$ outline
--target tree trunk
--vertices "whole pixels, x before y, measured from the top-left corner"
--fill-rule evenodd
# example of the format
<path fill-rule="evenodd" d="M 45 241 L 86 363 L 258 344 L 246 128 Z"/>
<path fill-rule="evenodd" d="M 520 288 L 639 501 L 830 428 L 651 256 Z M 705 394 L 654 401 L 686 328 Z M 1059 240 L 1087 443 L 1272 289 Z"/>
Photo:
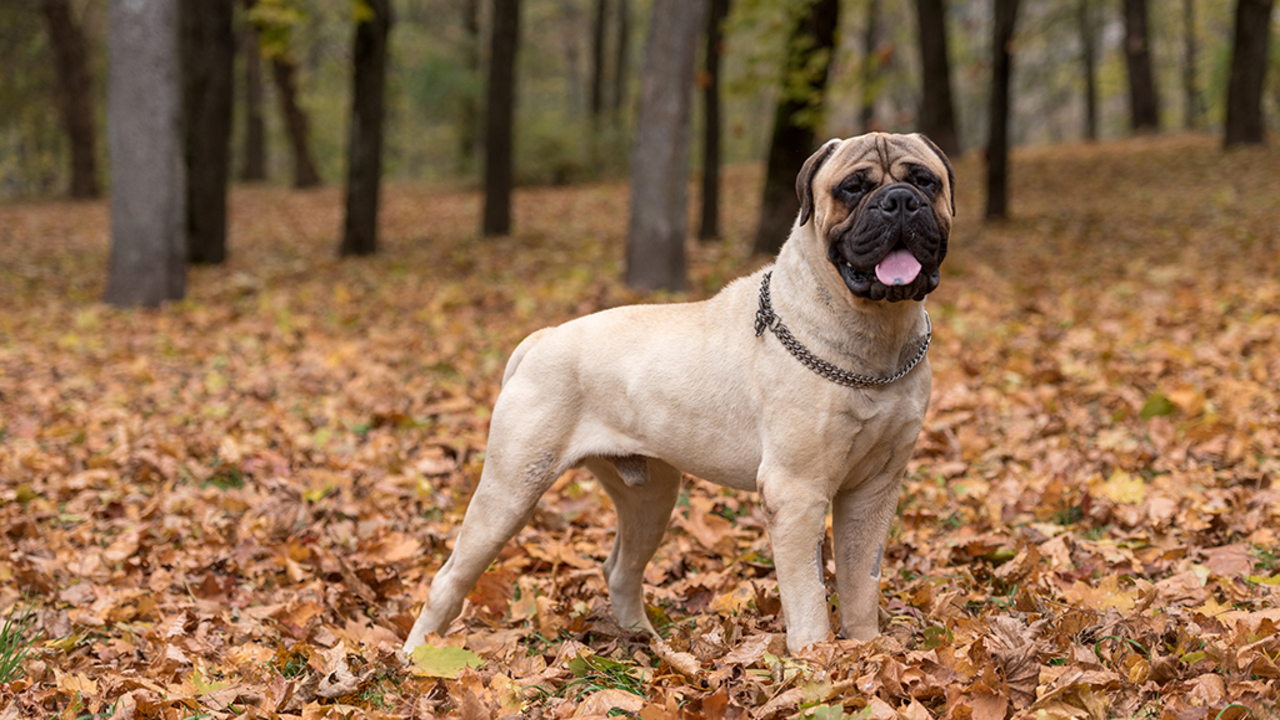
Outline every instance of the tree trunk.
<path fill-rule="evenodd" d="M 1184 125 L 1187 130 L 1195 130 L 1201 126 L 1204 110 L 1203 100 L 1197 82 L 1197 67 L 1198 45 L 1196 35 L 1195 0 L 1183 0 L 1184 57 L 1183 78 L 1185 108 L 1184 115 Z"/>
<path fill-rule="evenodd" d="M 354 35 L 352 60 L 353 66 L 352 100 L 348 147 L 348 177 L 344 234 L 339 250 L 340 256 L 374 254 L 377 249 L 377 226 L 381 175 L 388 38 L 392 21 L 391 0 L 364 0 L 372 16 L 357 23 Z"/>
<path fill-rule="evenodd" d="M 960 150 L 951 90 L 945 7 L 943 0 L 916 0 L 922 62 L 923 90 L 920 111 L 920 130 L 937 144 L 948 155 L 957 156 Z"/>
<path fill-rule="evenodd" d="M 1124 0 L 1125 26 L 1125 53 L 1128 69 L 1132 129 L 1137 133 L 1154 132 L 1159 129 L 1158 102 L 1153 76 L 1146 0 Z"/>
<path fill-rule="evenodd" d="M 321 182 L 309 149 L 309 122 L 307 116 L 297 103 L 296 65 L 293 60 L 281 57 L 272 58 L 272 70 L 282 113 L 289 138 L 294 161 L 294 187 L 299 190 L 318 186 Z"/>
<path fill-rule="evenodd" d="M 861 71 L 861 104 L 859 121 L 862 133 L 873 132 L 878 126 L 875 117 L 875 107 L 878 93 L 879 57 L 878 53 L 880 20 L 879 15 L 880 0 L 868 0 L 863 47 L 864 56 Z"/>
<path fill-rule="evenodd" d="M 516 86 L 515 63 L 519 36 L 520 0 L 493 0 L 494 9 L 487 99 L 484 184 L 485 194 L 482 234 L 487 237 L 510 234 L 514 160 L 513 137 Z"/>
<path fill-rule="evenodd" d="M 604 108 L 604 87 L 605 71 L 604 67 L 606 28 L 607 24 L 607 0 L 595 0 L 592 30 L 592 55 L 591 80 L 589 104 L 590 115 L 594 123 L 598 122 Z"/>
<path fill-rule="evenodd" d="M 630 0 L 618 0 L 617 9 L 617 35 L 615 65 L 614 92 L 612 98 L 612 112 L 619 119 L 627 101 L 630 61 Z"/>
<path fill-rule="evenodd" d="M 95 198 L 101 194 L 96 165 L 96 131 L 93 108 L 92 79 L 88 67 L 85 35 L 73 16 L 69 0 L 43 0 L 42 7 L 51 40 L 59 86 L 59 106 L 62 124 L 71 145 L 72 174 L 69 193 L 72 198 Z"/>
<path fill-rule="evenodd" d="M 261 61 L 262 60 L 258 29 L 254 23 L 246 21 L 243 27 L 243 38 L 245 97 L 245 136 L 240 177 L 244 181 L 252 182 L 266 180 L 267 154 Z M 257 0 L 243 0 L 246 13 L 253 8 Z"/>
<path fill-rule="evenodd" d="M 1085 87 L 1085 124 L 1084 133 L 1087 140 L 1095 142 L 1098 138 L 1098 103 L 1096 77 L 1096 63 L 1097 45 L 1095 23 L 1091 6 L 1091 0 L 1079 0 L 1078 11 L 1078 21 L 1082 53 L 1082 59 Z"/>
<path fill-rule="evenodd" d="M 706 0 L 655 0 L 645 47 L 636 130 L 631 161 L 631 191 L 627 246 L 626 283 L 633 288 L 683 290 L 687 287 L 685 255 L 689 145 L 691 138 L 691 108 L 697 40 L 705 18 Z"/>
<path fill-rule="evenodd" d="M 187 185 L 186 224 L 189 260 L 198 264 L 218 264 L 225 261 L 227 254 L 227 192 L 230 164 L 230 141 L 233 99 L 233 72 L 235 41 L 233 29 L 233 0 L 180 0 L 182 35 L 181 47 L 184 84 L 184 141 Z"/>
<path fill-rule="evenodd" d="M 838 25 L 839 0 L 817 0 L 799 17 L 794 17 L 783 77 L 783 90 L 776 109 L 767 165 L 762 203 L 753 252 L 757 254 L 776 254 L 789 235 L 800 206 L 795 190 L 795 180 L 805 161 L 813 151 L 817 119 L 835 47 L 835 30 Z"/>
<path fill-rule="evenodd" d="M 1226 105 L 1225 146 L 1264 143 L 1264 126 L 1262 112 L 1262 96 L 1268 63 L 1268 48 L 1273 0 L 1237 0 L 1235 37 L 1233 47 L 1231 68 Z"/>
<path fill-rule="evenodd" d="M 481 113 L 478 96 L 476 89 L 481 72 L 480 43 L 480 11 L 479 0 L 463 0 L 462 7 L 463 12 L 462 23 L 464 34 L 462 46 L 463 61 L 468 80 L 465 90 L 461 95 L 458 107 L 459 137 L 458 172 L 463 175 L 469 174 L 473 171 L 479 140 L 478 128 L 481 124 Z"/>
<path fill-rule="evenodd" d="M 991 219 L 1004 219 L 1007 215 L 1009 134 L 1008 130 L 1010 109 L 1010 85 L 1013 58 L 1012 47 L 1019 0 L 995 0 L 992 51 L 993 55 L 990 109 L 990 135 L 987 150 L 987 199 L 986 218 Z"/>
<path fill-rule="evenodd" d="M 715 239 L 719 237 L 718 208 L 719 204 L 720 146 L 721 123 L 720 114 L 720 57 L 722 53 L 722 26 L 729 12 L 729 0 L 710 0 L 706 35 L 705 64 L 703 156 L 701 223 L 698 235 L 700 239 Z"/>
<path fill-rule="evenodd" d="M 111 180 L 111 248 L 105 302 L 118 306 L 157 306 L 167 300 L 178 300 L 184 296 L 187 250 L 184 228 L 185 200 L 182 131 L 182 85 L 179 43 L 179 0 L 109 0 L 107 134 Z"/>
<path fill-rule="evenodd" d="M 560 39 L 563 44 L 565 63 L 565 78 L 567 87 L 568 105 L 567 117 L 574 118 L 580 117 L 585 110 L 590 115 L 590 102 L 589 93 L 583 93 L 587 89 L 581 66 L 582 53 L 581 38 L 577 32 L 560 32 Z M 578 0 L 560 0 L 561 11 L 559 20 L 566 28 L 575 28 L 579 26 L 580 11 L 578 7 Z"/>

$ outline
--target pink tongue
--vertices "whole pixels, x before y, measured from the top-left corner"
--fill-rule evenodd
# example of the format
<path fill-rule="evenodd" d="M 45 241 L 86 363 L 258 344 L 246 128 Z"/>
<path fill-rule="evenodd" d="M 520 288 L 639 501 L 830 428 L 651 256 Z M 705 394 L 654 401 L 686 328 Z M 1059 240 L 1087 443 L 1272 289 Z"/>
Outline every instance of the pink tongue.
<path fill-rule="evenodd" d="M 891 252 L 876 266 L 875 271 L 877 277 L 883 284 L 893 286 L 909 284 L 915 279 L 921 269 L 921 265 L 911 252 L 905 249 L 898 249 Z"/>

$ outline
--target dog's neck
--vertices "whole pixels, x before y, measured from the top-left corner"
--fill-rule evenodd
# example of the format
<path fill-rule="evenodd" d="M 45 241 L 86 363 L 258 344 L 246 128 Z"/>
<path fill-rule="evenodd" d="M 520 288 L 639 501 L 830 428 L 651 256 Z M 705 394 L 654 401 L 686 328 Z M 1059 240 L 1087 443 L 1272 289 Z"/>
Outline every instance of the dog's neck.
<path fill-rule="evenodd" d="M 835 269 L 826 258 L 826 252 L 803 252 L 802 243 L 822 243 L 814 234 L 810 225 L 795 228 L 776 259 L 771 282 L 773 308 L 796 336 L 816 354 L 849 370 L 880 376 L 891 375 L 916 351 L 927 329 L 923 301 L 873 301 L 851 295 Z"/>

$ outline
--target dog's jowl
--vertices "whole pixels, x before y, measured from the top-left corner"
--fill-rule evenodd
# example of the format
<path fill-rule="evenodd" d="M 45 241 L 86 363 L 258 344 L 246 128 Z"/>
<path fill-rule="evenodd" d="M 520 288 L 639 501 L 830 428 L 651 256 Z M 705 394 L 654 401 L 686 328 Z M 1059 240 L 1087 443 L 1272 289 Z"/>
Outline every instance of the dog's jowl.
<path fill-rule="evenodd" d="M 792 653 L 829 636 L 825 586 L 814 570 L 814 551 L 824 537 L 826 512 L 831 506 L 842 636 L 864 640 L 877 636 L 880 567 L 903 473 L 925 414 L 931 387 L 927 350 L 932 329 L 922 301 L 938 285 L 953 214 L 953 172 L 945 156 L 925 136 L 876 133 L 827 143 L 807 160 L 796 182 L 802 209 L 774 264 L 729 285 L 706 302 L 614 308 L 531 334 L 510 358 L 492 418 L 485 465 L 450 558 L 440 570 L 404 647 L 409 652 L 430 632 L 445 634 L 461 610 L 464 598 L 501 549 L 528 521 L 540 496 L 570 467 L 585 466 L 597 477 L 616 505 L 619 528 L 604 570 L 615 615 L 622 626 L 653 633 L 643 602 L 642 572 L 660 543 L 678 495 L 682 471 L 725 486 L 760 492 L 777 571 L 789 647 Z"/>

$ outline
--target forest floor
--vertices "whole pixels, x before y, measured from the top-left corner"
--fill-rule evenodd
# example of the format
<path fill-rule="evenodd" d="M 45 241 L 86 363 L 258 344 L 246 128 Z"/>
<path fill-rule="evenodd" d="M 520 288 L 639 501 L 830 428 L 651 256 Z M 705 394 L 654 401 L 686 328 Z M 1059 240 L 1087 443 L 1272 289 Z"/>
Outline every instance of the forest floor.
<path fill-rule="evenodd" d="M 612 621 L 600 569 L 615 525 L 607 498 L 585 470 L 566 473 L 473 593 L 457 631 L 405 665 L 396 652 L 452 542 L 483 461 L 487 424 L 506 357 L 526 333 L 619 303 L 684 299 L 633 293 L 620 285 L 628 193 L 623 183 L 519 191 L 511 239 L 477 240 L 477 193 L 405 184 L 386 188 L 381 254 L 364 260 L 335 260 L 342 191 L 238 187 L 231 196 L 231 261 L 190 272 L 187 299 L 156 311 L 120 311 L 101 305 L 109 238 L 106 203 L 40 202 L 0 206 L 0 618 L 29 619 L 18 677 L 0 686 L 0 717 L 382 717 L 621 716 L 645 718 L 1064 719 L 1122 717 L 1225 720 L 1280 718 L 1280 172 L 1280 149 L 1222 152 L 1215 138 L 1178 136 L 1015 153 L 1011 222 L 982 223 L 982 166 L 971 156 L 957 164 L 959 212 L 940 289 L 930 297 L 934 398 L 904 484 L 882 576 L 883 637 L 869 643 L 835 639 L 787 657 L 763 517 L 753 496 L 689 479 L 666 540 L 646 573 L 648 602 L 665 642 L 626 637 Z M 747 256 L 760 170 L 734 167 L 726 175 L 725 241 L 691 248 L 691 298 L 701 298 L 765 261 Z"/>

